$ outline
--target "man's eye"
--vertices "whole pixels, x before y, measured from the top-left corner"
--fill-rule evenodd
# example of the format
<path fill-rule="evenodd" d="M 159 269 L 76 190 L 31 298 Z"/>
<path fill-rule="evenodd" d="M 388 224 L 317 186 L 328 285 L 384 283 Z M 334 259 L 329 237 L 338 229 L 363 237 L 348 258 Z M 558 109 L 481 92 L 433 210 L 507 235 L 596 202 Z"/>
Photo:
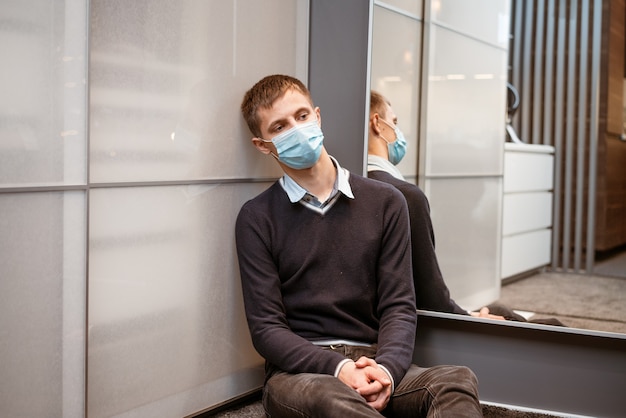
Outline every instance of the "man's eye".
<path fill-rule="evenodd" d="M 304 114 L 300 114 L 298 119 L 302 121 L 307 119 L 309 115 L 308 113 L 302 113 Z"/>

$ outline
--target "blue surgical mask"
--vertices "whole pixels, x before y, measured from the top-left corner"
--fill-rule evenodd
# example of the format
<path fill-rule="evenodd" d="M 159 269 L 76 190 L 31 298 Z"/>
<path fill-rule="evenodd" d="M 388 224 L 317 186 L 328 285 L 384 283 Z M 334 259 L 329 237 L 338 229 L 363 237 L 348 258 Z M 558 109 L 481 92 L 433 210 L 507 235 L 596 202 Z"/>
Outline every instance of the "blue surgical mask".
<path fill-rule="evenodd" d="M 317 120 L 310 122 L 297 125 L 290 129 L 276 136 L 270 140 L 262 140 L 265 142 L 272 142 L 276 148 L 278 155 L 274 156 L 281 162 L 294 169 L 306 169 L 312 167 L 318 160 L 321 154 L 323 142 L 323 134 L 318 124 Z"/>
<path fill-rule="evenodd" d="M 408 144 L 401 130 L 397 126 L 393 126 L 383 119 L 379 119 L 386 124 L 394 129 L 395 136 L 396 138 L 394 142 L 390 142 L 385 138 L 381 135 L 380 135 L 383 140 L 387 143 L 388 150 L 389 160 L 393 165 L 397 165 L 401 161 L 405 155 Z"/>

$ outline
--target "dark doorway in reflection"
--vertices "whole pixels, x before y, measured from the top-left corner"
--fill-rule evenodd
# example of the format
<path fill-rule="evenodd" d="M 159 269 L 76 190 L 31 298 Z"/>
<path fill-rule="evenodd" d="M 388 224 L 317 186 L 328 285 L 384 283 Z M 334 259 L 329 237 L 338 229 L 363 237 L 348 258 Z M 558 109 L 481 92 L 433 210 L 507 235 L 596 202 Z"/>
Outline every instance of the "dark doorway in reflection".
<path fill-rule="evenodd" d="M 593 273 L 600 276 L 617 277 L 626 279 L 626 245 L 610 251 L 596 253 L 595 264 Z"/>

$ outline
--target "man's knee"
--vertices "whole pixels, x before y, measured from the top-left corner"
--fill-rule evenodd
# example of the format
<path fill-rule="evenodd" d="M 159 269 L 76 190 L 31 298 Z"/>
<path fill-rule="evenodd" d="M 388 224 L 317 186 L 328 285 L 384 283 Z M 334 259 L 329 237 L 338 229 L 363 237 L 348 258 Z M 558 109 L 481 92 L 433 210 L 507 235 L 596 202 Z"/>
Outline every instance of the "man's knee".
<path fill-rule="evenodd" d="M 298 374 L 294 375 L 280 374 L 271 378 L 266 384 L 264 391 L 264 406 L 271 416 L 285 416 L 291 414 L 295 416 L 327 416 L 320 411 L 335 411 L 332 413 L 346 412 L 348 417 L 354 410 L 370 409 L 359 394 L 331 375 L 307 374 Z"/>
<path fill-rule="evenodd" d="M 460 379 L 470 381 L 477 383 L 477 378 L 474 372 L 469 368 L 465 366 L 453 366 L 456 370 L 456 374 L 459 378 Z"/>
<path fill-rule="evenodd" d="M 434 374 L 439 377 L 440 381 L 447 386 L 461 386 L 468 389 L 471 388 L 476 392 L 478 385 L 478 380 L 474 372 L 469 368 L 465 366 L 436 366 L 437 372 Z"/>

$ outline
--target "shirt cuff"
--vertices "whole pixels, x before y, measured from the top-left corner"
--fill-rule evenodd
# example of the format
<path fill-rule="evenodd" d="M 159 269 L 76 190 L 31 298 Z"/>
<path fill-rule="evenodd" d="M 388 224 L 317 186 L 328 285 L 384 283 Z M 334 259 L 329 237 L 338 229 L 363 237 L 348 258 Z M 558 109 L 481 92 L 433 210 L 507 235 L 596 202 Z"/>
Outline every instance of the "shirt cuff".
<path fill-rule="evenodd" d="M 347 363 L 353 361 L 350 359 L 345 359 L 338 363 L 334 373 L 334 377 L 338 377 L 342 367 Z"/>
<path fill-rule="evenodd" d="M 395 390 L 395 383 L 393 378 L 391 374 L 388 369 L 384 366 L 380 364 L 377 365 L 388 375 L 388 376 L 391 382 L 391 394 L 393 394 Z"/>

